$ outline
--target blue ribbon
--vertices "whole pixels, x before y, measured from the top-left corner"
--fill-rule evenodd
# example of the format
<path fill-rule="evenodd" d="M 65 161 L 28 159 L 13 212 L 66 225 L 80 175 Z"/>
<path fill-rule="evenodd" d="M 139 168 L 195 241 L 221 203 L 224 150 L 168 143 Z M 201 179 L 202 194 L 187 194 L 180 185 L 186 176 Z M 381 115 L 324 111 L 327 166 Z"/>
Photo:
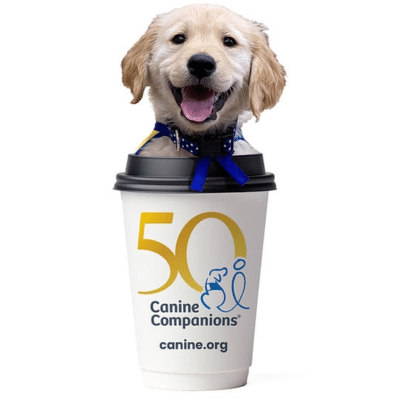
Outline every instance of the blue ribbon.
<path fill-rule="evenodd" d="M 195 191 L 201 192 L 203 189 L 210 165 L 212 158 L 221 166 L 225 169 L 232 178 L 242 187 L 249 179 L 248 177 L 232 159 L 230 154 L 223 154 L 225 155 L 220 155 L 200 157 L 197 163 L 196 168 L 193 179 L 191 185 L 191 189 Z"/>
<path fill-rule="evenodd" d="M 233 149 L 233 144 L 232 139 L 227 138 L 222 144 L 223 154 L 199 156 L 191 186 L 191 189 L 198 192 L 202 191 L 204 186 L 212 158 L 227 171 L 230 176 L 241 186 L 245 184 L 249 179 L 248 177 L 232 159 Z M 186 138 L 176 136 L 175 132 L 168 125 L 158 122 L 157 121 L 154 129 L 157 133 L 134 154 L 139 155 L 143 149 L 153 138 L 168 137 L 176 144 L 179 140 L 179 146 L 196 156 L 200 155 L 199 144 Z M 238 138 L 243 140 L 240 130 L 235 128 L 235 141 Z"/>

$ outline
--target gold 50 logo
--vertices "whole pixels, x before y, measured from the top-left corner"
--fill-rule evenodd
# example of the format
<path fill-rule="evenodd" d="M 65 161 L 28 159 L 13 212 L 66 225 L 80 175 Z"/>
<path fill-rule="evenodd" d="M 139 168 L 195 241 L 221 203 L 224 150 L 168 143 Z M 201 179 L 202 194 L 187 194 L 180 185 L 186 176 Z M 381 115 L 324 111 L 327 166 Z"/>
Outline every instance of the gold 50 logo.
<path fill-rule="evenodd" d="M 146 224 L 171 224 L 173 221 L 173 212 L 145 212 L 141 214 L 138 244 L 138 249 L 151 251 L 158 254 L 166 260 L 170 270 L 170 274 L 166 282 L 159 288 L 149 291 L 142 291 L 138 294 L 154 294 L 164 291 L 172 285 L 179 274 L 189 287 L 199 292 L 203 291 L 202 286 L 197 283 L 191 274 L 187 259 L 187 249 L 190 236 L 197 225 L 204 220 L 211 218 L 219 220 L 227 226 L 233 238 L 235 249 L 235 258 L 246 258 L 247 251 L 245 239 L 243 234 L 237 223 L 227 216 L 221 213 L 215 212 L 206 212 L 198 215 L 193 218 L 184 226 L 179 235 L 176 243 L 175 252 L 160 242 L 155 240 L 149 239 L 144 237 L 144 232 Z"/>

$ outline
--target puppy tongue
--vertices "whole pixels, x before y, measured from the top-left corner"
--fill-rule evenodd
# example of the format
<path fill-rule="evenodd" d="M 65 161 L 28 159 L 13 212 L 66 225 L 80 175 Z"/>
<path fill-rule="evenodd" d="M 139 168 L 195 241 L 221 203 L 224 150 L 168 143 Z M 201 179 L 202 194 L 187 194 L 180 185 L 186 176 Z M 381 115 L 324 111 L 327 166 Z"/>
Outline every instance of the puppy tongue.
<path fill-rule="evenodd" d="M 197 122 L 202 122 L 208 118 L 212 113 L 213 105 L 216 93 L 200 85 L 196 85 L 194 86 L 189 86 L 182 89 L 182 97 L 181 108 L 186 118 L 192 121 Z"/>

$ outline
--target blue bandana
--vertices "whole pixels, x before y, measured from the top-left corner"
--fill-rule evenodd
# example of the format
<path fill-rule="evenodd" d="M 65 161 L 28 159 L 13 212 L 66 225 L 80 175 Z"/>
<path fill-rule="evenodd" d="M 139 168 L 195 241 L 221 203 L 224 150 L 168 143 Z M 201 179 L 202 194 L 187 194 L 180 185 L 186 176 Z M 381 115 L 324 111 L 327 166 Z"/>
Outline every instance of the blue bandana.
<path fill-rule="evenodd" d="M 212 158 L 227 171 L 230 176 L 240 185 L 244 185 L 248 181 L 248 177 L 236 164 L 231 158 L 233 154 L 234 142 L 238 140 L 244 140 L 240 128 L 232 127 L 231 131 L 216 138 L 205 139 L 190 138 L 179 135 L 179 130 L 158 122 L 155 124 L 154 133 L 140 148 L 135 154 L 139 155 L 143 149 L 152 139 L 168 136 L 173 143 L 179 148 L 183 149 L 198 157 L 195 173 L 191 185 L 191 189 L 200 192 L 203 190 L 204 185 Z"/>

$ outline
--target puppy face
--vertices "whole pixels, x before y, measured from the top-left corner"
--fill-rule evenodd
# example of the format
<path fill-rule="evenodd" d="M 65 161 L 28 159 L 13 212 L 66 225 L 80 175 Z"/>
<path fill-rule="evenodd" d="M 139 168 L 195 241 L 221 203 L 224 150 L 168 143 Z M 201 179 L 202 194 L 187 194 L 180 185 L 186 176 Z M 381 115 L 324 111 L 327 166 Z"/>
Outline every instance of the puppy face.
<path fill-rule="evenodd" d="M 150 84 L 150 94 L 156 113 L 157 120 L 161 122 L 172 121 L 179 127 L 188 132 L 210 131 L 234 123 L 242 112 L 251 109 L 257 120 L 264 109 L 273 107 L 279 99 L 284 86 L 284 71 L 270 49 L 262 26 L 246 20 L 222 7 L 201 5 L 185 7 L 160 16 L 155 19 L 144 36 L 134 45 L 122 62 L 124 84 L 130 88 L 134 96 L 133 104 L 141 99 L 145 87 Z"/>

